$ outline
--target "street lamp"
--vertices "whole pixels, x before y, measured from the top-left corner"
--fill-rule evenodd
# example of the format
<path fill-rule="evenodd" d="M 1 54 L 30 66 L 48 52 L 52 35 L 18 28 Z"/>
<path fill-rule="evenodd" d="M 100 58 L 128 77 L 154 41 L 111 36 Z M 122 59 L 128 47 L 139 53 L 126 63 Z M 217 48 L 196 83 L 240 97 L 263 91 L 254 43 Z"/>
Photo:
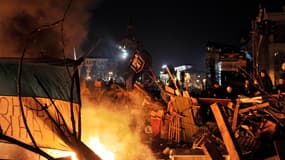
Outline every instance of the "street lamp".
<path fill-rule="evenodd" d="M 125 60 L 125 58 L 126 60 L 129 55 L 128 51 L 127 51 L 125 46 L 122 47 L 120 44 L 119 47 L 118 47 L 120 51 L 120 57 Z"/>

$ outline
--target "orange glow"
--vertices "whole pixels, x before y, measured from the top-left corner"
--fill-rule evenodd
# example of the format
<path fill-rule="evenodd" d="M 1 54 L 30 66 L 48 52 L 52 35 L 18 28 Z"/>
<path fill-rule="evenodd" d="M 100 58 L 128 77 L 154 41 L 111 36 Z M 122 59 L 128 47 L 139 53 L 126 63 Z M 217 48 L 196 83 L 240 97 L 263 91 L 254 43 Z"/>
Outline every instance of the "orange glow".
<path fill-rule="evenodd" d="M 128 104 L 122 99 L 126 98 L 123 96 L 118 100 L 114 101 L 109 96 L 101 96 L 105 97 L 96 102 L 87 98 L 83 96 L 82 99 L 82 141 L 99 156 L 103 160 L 122 160 L 120 159 L 129 160 L 138 159 L 151 160 L 155 160 L 155 159 L 149 146 L 142 141 L 143 137 L 142 132 L 145 126 L 145 116 L 150 114 L 144 111 L 142 105 L 143 100 L 143 96 L 139 95 L 135 93 L 129 93 L 131 99 L 128 99 Z M 50 154 L 55 157 L 62 157 L 72 155 L 72 160 L 77 160 L 75 153 L 70 152 L 68 153 L 61 152 L 49 151 Z M 96 94 L 101 95 L 97 91 Z"/>
<path fill-rule="evenodd" d="M 102 144 L 101 144 L 99 139 L 95 137 L 89 137 L 90 141 L 87 144 L 87 146 L 91 148 L 102 160 L 115 160 L 114 153 L 111 153 L 113 152 L 107 150 L 105 146 Z M 75 152 L 65 151 L 50 149 L 46 149 L 46 153 L 47 153 L 56 158 L 63 157 L 71 157 L 72 159 L 73 160 L 80 160 L 76 157 L 76 153 Z"/>
<path fill-rule="evenodd" d="M 107 150 L 105 146 L 102 144 L 101 144 L 99 139 L 95 137 L 90 137 L 90 141 L 87 144 L 87 146 L 91 148 L 102 160 L 115 160 L 114 153 L 111 153 L 113 152 Z M 64 151 L 52 149 L 46 149 L 46 153 L 56 158 L 65 157 L 71 157 L 72 159 L 73 160 L 79 160 L 76 156 L 76 152 Z"/>
<path fill-rule="evenodd" d="M 64 151 L 52 149 L 46 149 L 45 152 L 53 157 L 57 158 L 64 157 L 70 157 L 71 155 L 72 160 L 78 160 L 75 153 L 73 152 L 68 151 Z"/>
<path fill-rule="evenodd" d="M 145 117 L 147 113 L 148 117 L 150 115 L 143 110 L 146 109 L 142 107 L 143 99 L 144 97 L 134 92 L 126 94 L 124 93 L 116 94 L 122 97 L 118 98 L 120 99 L 113 100 L 110 95 L 110 93 L 106 93 L 108 91 L 101 91 L 105 93 L 105 95 L 101 96 L 101 98 L 95 101 L 82 97 L 82 141 L 98 155 L 105 160 L 122 160 L 120 159 L 129 160 L 139 159 L 150 160 L 155 160 L 155 159 L 149 146 L 142 141 L 143 137 L 142 132 L 145 126 Z M 126 95 L 130 95 L 128 101 L 125 101 Z M 100 91 L 95 93 L 100 96 Z"/>
<path fill-rule="evenodd" d="M 101 144 L 99 139 L 95 137 L 90 137 L 90 140 L 88 144 L 86 145 L 89 147 L 96 153 L 97 153 L 102 160 L 115 160 L 115 159 L 114 155 L 115 156 L 113 152 L 107 150 L 105 146 L 102 144 Z"/>

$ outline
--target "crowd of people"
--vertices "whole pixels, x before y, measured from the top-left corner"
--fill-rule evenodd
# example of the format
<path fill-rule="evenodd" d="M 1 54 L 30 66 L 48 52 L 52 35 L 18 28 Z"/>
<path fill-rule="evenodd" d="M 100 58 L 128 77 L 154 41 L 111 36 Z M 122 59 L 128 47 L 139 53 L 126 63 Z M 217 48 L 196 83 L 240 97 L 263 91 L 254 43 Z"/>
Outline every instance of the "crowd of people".
<path fill-rule="evenodd" d="M 285 98 L 285 74 L 279 76 L 276 82 L 276 85 L 274 85 L 271 79 L 266 70 L 260 70 L 258 76 L 254 79 L 244 79 L 243 83 L 239 87 L 235 87 L 230 84 L 223 86 L 218 82 L 214 82 L 211 86 L 205 93 L 207 93 L 201 96 L 205 96 L 209 98 L 226 99 L 230 99 L 234 101 L 238 99 L 239 95 L 249 97 L 258 97 L 256 96 L 268 97 L 273 96 L 281 100 Z M 285 127 L 275 122 L 270 119 L 265 119 L 260 125 L 259 130 L 260 134 L 267 135 L 275 139 L 285 139 Z"/>
<path fill-rule="evenodd" d="M 263 95 L 268 94 L 277 94 L 278 96 L 282 96 L 282 94 L 285 94 L 285 77 L 281 76 L 279 78 L 276 85 L 274 85 L 270 77 L 265 70 L 261 70 L 258 77 L 254 79 L 245 79 L 242 86 L 236 87 L 235 87 L 230 84 L 223 86 L 218 82 L 213 82 L 212 87 L 207 90 L 203 96 L 205 96 L 215 98 L 225 98 L 236 99 L 238 95 L 242 95 L 244 96 L 251 97 Z"/>

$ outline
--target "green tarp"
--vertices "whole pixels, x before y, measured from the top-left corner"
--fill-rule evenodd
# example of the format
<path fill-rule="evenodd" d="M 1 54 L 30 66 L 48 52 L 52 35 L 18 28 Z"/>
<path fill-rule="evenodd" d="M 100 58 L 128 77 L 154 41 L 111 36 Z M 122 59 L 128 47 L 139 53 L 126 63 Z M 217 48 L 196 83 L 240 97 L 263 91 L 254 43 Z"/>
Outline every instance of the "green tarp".
<path fill-rule="evenodd" d="M 69 61 L 68 64 L 61 60 L 49 60 L 25 59 L 22 64 L 21 89 L 21 95 L 24 97 L 36 97 L 49 98 L 70 101 L 71 97 L 72 78 L 71 77 L 74 73 L 75 65 L 74 61 Z M 20 59 L 0 59 L 0 96 L 17 96 L 18 72 L 18 67 L 20 63 Z M 78 74 L 75 74 L 77 78 L 75 78 L 73 85 L 73 102 L 80 102 L 79 81 Z"/>

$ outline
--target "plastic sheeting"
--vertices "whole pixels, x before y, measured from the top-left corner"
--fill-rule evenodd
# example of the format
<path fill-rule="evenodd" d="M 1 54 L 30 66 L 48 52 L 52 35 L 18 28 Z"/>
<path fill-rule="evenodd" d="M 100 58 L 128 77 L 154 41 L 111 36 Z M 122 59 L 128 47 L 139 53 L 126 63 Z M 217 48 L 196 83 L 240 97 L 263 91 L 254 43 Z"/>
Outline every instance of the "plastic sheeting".
<path fill-rule="evenodd" d="M 71 100 L 71 88 L 72 80 L 70 76 L 74 73 L 73 66 L 67 66 L 62 63 L 55 63 L 38 61 L 34 60 L 33 61 L 24 61 L 22 66 L 21 87 L 21 93 L 23 97 L 36 97 L 57 99 L 69 101 Z M 18 96 L 17 92 L 18 70 L 19 60 L 13 59 L 0 59 L 0 96 Z M 74 84 L 73 93 L 73 102 L 79 102 L 79 94 L 78 89 Z"/>

